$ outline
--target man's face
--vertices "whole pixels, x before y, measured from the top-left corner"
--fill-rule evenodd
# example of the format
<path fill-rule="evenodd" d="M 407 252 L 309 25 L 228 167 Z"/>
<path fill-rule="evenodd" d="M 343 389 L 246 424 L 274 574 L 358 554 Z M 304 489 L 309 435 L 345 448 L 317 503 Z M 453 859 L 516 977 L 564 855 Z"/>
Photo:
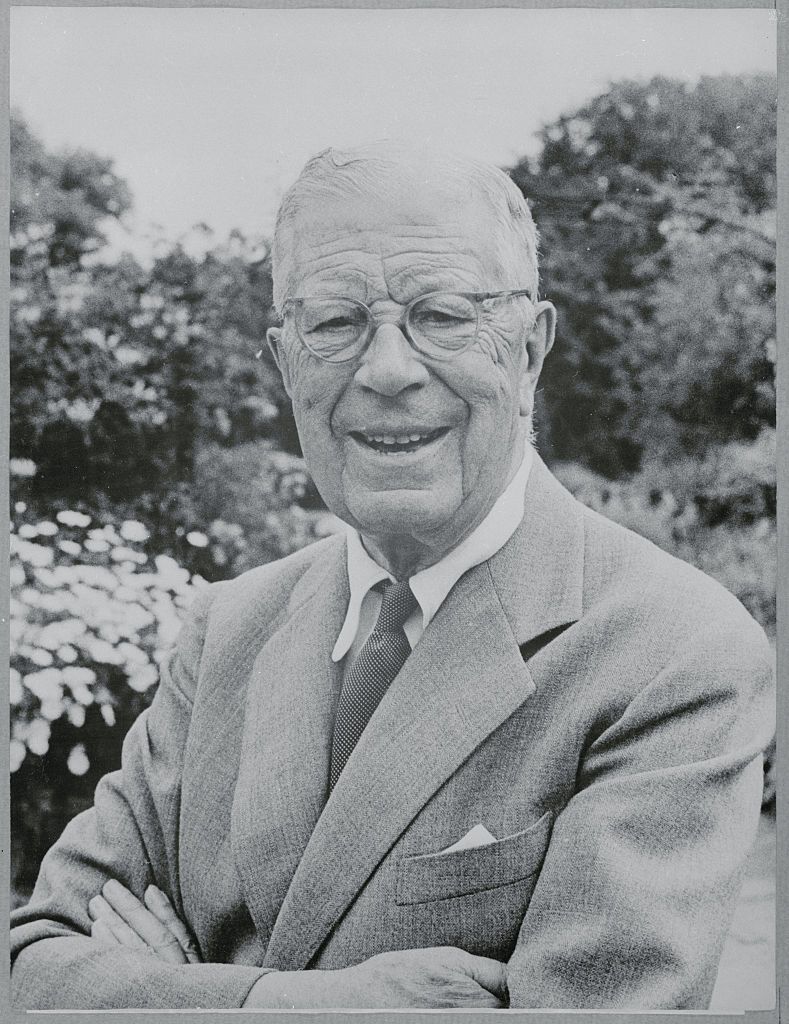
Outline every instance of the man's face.
<path fill-rule="evenodd" d="M 403 188 L 385 202 L 364 197 L 329 201 L 299 214 L 291 232 L 288 294 L 295 297 L 343 296 L 364 302 L 374 313 L 377 327 L 365 352 L 357 359 L 336 365 L 316 358 L 301 344 L 291 318 L 269 335 L 289 393 L 307 465 L 328 507 L 365 536 L 390 545 L 405 537 L 442 552 L 452 547 L 482 520 L 521 462 L 534 388 L 544 354 L 552 339 L 553 309 L 545 302 L 535 309 L 527 298 L 496 300 L 482 315 L 478 339 L 468 350 L 448 360 L 433 360 L 413 349 L 398 325 L 405 306 L 416 297 L 435 290 L 483 291 L 522 287 L 528 268 L 520 281 L 504 280 L 498 266 L 492 219 L 481 202 L 460 201 L 436 188 L 420 192 Z M 382 439 L 408 440 L 407 450 L 393 452 Z"/>

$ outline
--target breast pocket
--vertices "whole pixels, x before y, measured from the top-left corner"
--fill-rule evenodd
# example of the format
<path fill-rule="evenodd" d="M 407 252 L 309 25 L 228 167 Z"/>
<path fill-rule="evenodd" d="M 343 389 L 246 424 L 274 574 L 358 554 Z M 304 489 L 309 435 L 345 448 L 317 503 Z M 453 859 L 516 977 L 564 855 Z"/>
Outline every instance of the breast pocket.
<path fill-rule="evenodd" d="M 444 853 L 433 853 L 413 856 L 403 859 L 398 866 L 396 892 L 396 903 L 401 906 L 438 901 L 494 889 L 527 879 L 537 874 L 543 862 L 551 831 L 552 815 L 547 811 L 538 821 L 526 829 L 484 846 Z"/>

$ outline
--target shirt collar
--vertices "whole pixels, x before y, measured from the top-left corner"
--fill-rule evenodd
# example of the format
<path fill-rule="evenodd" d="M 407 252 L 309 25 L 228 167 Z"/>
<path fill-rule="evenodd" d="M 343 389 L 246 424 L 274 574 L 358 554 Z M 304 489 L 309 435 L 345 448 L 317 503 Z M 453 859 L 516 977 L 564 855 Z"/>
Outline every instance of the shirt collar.
<path fill-rule="evenodd" d="M 533 448 L 527 443 L 523 459 L 517 472 L 481 523 L 460 543 L 437 562 L 410 578 L 410 586 L 422 612 L 422 629 L 426 628 L 457 581 L 467 570 L 489 559 L 508 541 L 523 518 L 525 490 L 533 460 Z M 340 661 L 351 647 L 358 631 L 362 604 L 367 593 L 380 581 L 393 579 L 390 573 L 382 567 L 367 553 L 357 530 L 347 527 L 347 566 L 350 594 L 346 617 L 332 653 L 332 661 Z"/>

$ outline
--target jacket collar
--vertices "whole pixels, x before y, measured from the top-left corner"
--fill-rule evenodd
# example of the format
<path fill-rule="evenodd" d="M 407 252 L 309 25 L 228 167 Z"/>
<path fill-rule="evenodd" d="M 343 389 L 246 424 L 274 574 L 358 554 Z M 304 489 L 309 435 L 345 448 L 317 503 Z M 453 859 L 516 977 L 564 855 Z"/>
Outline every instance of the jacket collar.
<path fill-rule="evenodd" d="M 524 516 L 520 526 L 511 539 L 488 563 L 493 584 L 518 645 L 524 645 L 557 628 L 580 619 L 583 607 L 584 529 L 583 522 L 584 508 L 557 480 L 539 457 L 535 457 L 524 497 Z"/>

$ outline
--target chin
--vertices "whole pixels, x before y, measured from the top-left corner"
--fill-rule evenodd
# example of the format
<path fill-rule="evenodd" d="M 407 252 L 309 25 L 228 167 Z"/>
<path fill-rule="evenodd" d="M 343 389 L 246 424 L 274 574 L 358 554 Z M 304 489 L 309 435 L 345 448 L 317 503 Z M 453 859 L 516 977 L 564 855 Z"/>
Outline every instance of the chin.
<path fill-rule="evenodd" d="M 347 503 L 357 527 L 362 534 L 374 537 L 393 536 L 408 536 L 416 539 L 433 533 L 446 531 L 458 514 L 458 504 L 449 500 L 447 495 L 438 496 L 429 492 L 415 491 L 384 491 L 357 497 Z"/>

